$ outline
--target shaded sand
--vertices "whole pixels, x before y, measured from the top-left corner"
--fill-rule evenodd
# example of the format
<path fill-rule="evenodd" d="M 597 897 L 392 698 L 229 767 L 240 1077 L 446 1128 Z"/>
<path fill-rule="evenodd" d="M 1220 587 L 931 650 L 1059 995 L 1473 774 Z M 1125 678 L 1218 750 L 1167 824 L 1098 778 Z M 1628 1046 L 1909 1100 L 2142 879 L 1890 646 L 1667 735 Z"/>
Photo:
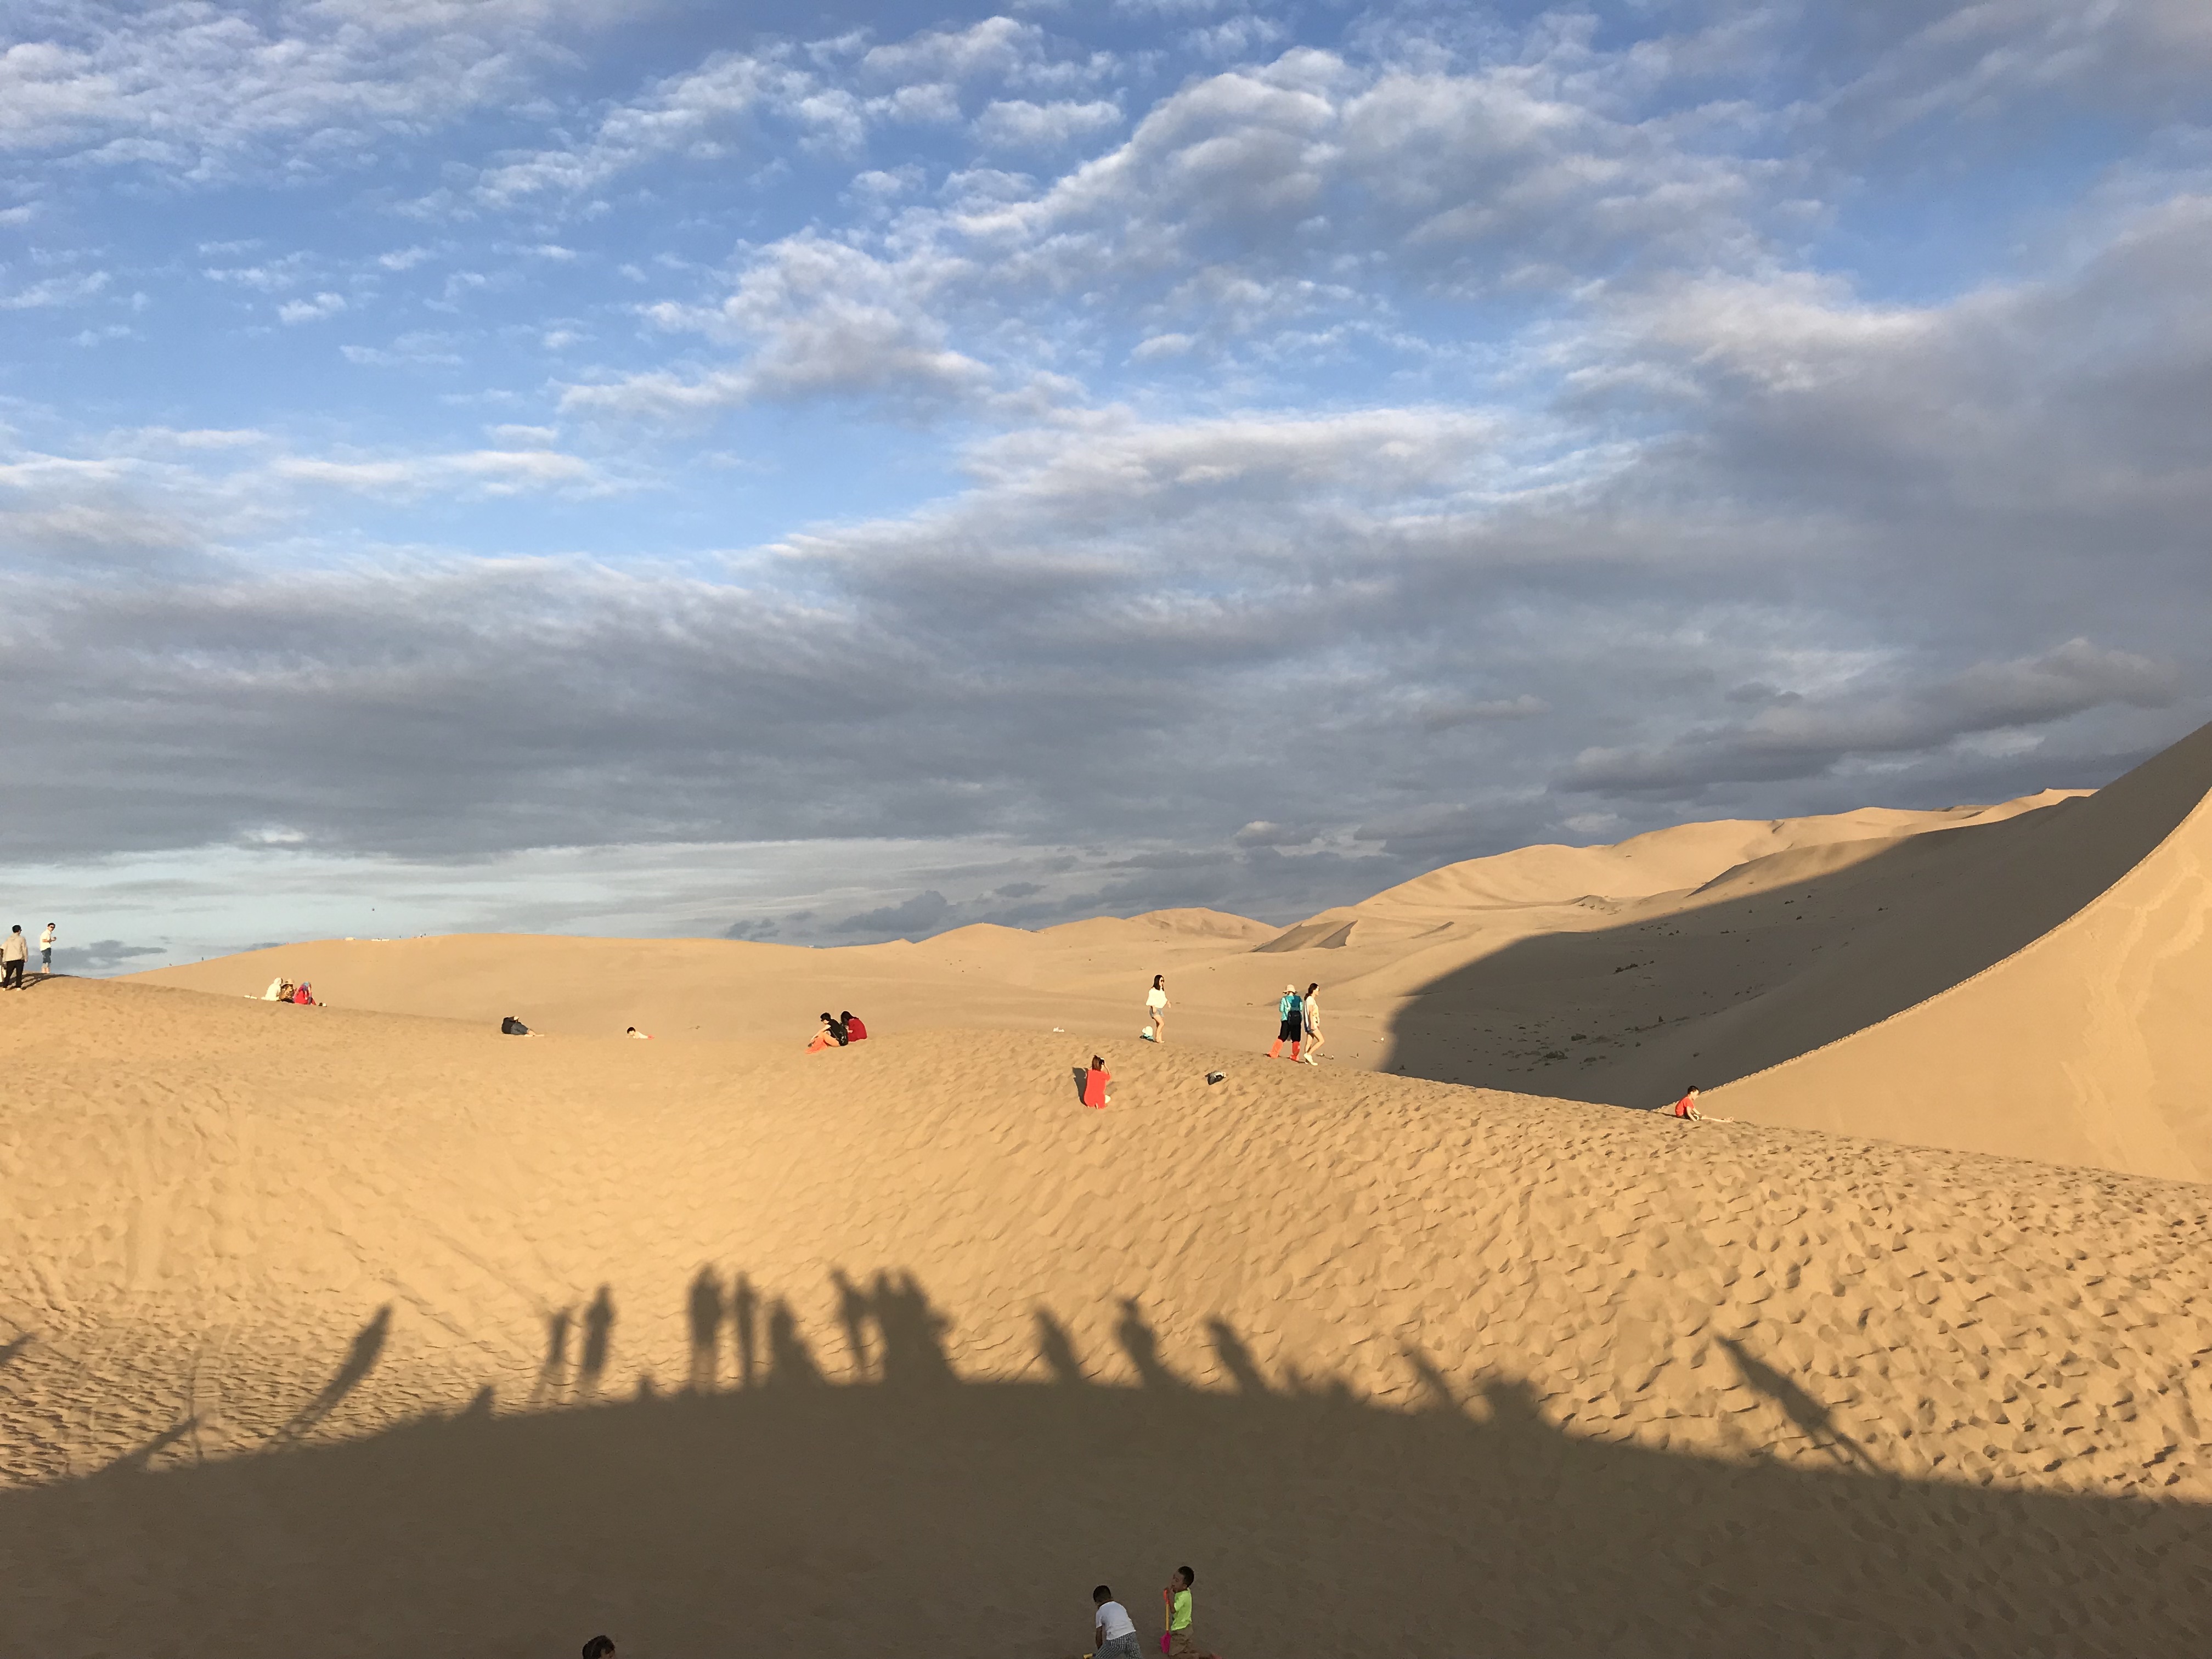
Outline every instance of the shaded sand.
<path fill-rule="evenodd" d="M 819 1012 L 855 1008 L 878 1030 L 953 1024 L 1066 1032 L 1090 1042 L 1135 1035 L 1151 974 L 1170 975 L 1170 1041 L 1257 1049 L 1272 1040 L 1283 985 L 1322 982 L 1329 1064 L 1626 1105 L 1662 1107 L 1694 1081 L 1709 1090 L 1747 1079 L 1711 1103 L 1726 1115 L 2175 1178 L 2212 1179 L 2212 1053 L 2200 1012 L 2212 967 L 2212 732 L 2208 726 L 2094 796 L 2050 792 L 1995 806 L 1685 825 L 1599 848 L 1536 847 L 1450 866 L 1283 930 L 1205 909 L 1079 922 L 1036 932 L 976 926 L 927 941 L 824 951 L 726 942 L 459 938 L 292 945 L 143 975 L 149 982 L 252 994 L 282 970 L 344 1005 L 493 1021 L 509 1012 L 551 1031 L 602 1035 L 634 1023 L 663 1038 L 805 1037 Z"/>
<path fill-rule="evenodd" d="M 2212 1334 L 2212 1188 L 1747 1125 L 1688 1126 L 1614 1109 L 1113 1039 L 1116 1108 L 1082 1109 L 1069 1073 L 1091 1042 L 1024 1030 L 902 1032 L 814 1058 L 781 1044 L 501 1038 L 471 1024 L 62 980 L 0 1000 L 9 1095 L 0 1109 L 0 1553 L 12 1565 L 0 1632 L 38 1654 L 561 1654 L 608 1627 L 628 1655 L 1083 1651 L 1089 1585 L 1113 1582 L 1142 1619 L 1168 1566 L 1198 1565 L 1202 1635 L 1230 1653 L 2181 1654 L 2212 1640 L 2212 1449 L 2201 1422 Z"/>

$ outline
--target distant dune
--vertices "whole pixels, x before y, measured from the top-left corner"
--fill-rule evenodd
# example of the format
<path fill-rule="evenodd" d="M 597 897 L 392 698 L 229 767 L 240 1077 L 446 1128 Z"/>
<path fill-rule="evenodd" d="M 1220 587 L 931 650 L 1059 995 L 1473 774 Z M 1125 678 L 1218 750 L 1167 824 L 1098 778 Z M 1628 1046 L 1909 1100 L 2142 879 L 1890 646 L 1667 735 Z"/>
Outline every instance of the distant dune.
<path fill-rule="evenodd" d="M 2181 1179 L 2212 1179 L 2212 1075 L 2198 1008 L 2212 970 L 2206 918 L 2212 726 L 2094 795 L 2051 791 L 1996 805 L 1685 825 L 1601 848 L 1534 847 L 1455 865 L 1283 929 L 1206 909 L 1080 921 L 1041 930 L 973 926 L 923 942 L 821 950 L 731 942 L 465 938 L 306 943 L 139 976 L 148 982 L 248 994 L 285 971 L 343 1006 L 491 1022 L 509 1012 L 551 1032 L 609 1035 L 633 1023 L 664 1039 L 805 1041 L 824 1009 L 905 1029 L 951 1024 L 1070 1033 L 1093 1043 L 1135 1035 L 1151 975 L 1170 975 L 1169 1039 L 1251 1050 L 1268 1042 L 1283 986 L 1322 981 L 1328 1064 L 1624 1105 L 1657 1108 L 1695 1081 L 1723 1115 Z"/>
<path fill-rule="evenodd" d="M 1004 990 L 1024 965 L 999 940 L 988 980 L 962 944 L 834 953 L 836 978 L 776 986 L 821 957 L 764 946 L 450 940 L 328 950 L 359 987 L 423 985 L 465 1019 L 282 1006 L 143 984 L 56 980 L 1 999 L 0 1534 L 10 1644 L 40 1655 L 562 1655 L 607 1628 L 629 1656 L 872 1655 L 939 1645 L 1013 1659 L 1085 1652 L 1089 1586 L 1111 1582 L 1153 1633 L 1158 1583 L 1180 1561 L 1199 1566 L 1200 1635 L 1229 1654 L 2178 1654 L 2203 1648 L 2212 1232 L 2204 1188 L 1749 1124 L 1705 1124 L 1330 1066 L 1271 1066 L 1239 1048 L 1100 1033 L 904 1025 L 901 996 L 1042 1020 L 1067 994 Z M 769 1026 L 836 984 L 871 987 L 881 1036 L 811 1057 L 794 1040 L 625 1042 L 605 1030 L 653 973 L 667 1008 Z M 1013 946 L 1053 985 L 1109 957 L 1220 949 L 1143 921 L 1057 930 Z M 536 984 L 556 1012 L 592 1033 L 502 1038 L 481 1015 Z M 1117 1075 L 1110 1110 L 1082 1108 L 1071 1068 L 1097 1045 Z M 752 979 L 692 986 L 715 960 L 757 964 Z"/>

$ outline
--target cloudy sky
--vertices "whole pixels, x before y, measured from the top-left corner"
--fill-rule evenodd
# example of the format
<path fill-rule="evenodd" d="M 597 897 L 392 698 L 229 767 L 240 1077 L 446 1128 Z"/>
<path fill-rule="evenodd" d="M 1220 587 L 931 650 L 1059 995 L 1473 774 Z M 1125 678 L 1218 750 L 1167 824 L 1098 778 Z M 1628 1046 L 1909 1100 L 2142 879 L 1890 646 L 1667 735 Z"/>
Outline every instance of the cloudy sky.
<path fill-rule="evenodd" d="M 2212 9 L 2201 0 L 1625 0 L 1571 9 L 1340 0 L 1021 0 L 1000 10 L 884 0 L 276 0 L 133 5 L 16 0 L 0 27 L 0 880 L 13 921 L 62 921 L 82 969 L 136 967 L 269 939 L 484 928 L 843 941 L 1200 902 L 1285 921 L 1448 861 L 1535 841 L 1600 842 L 1682 819 L 1937 804 L 2100 782 L 2212 716 Z"/>

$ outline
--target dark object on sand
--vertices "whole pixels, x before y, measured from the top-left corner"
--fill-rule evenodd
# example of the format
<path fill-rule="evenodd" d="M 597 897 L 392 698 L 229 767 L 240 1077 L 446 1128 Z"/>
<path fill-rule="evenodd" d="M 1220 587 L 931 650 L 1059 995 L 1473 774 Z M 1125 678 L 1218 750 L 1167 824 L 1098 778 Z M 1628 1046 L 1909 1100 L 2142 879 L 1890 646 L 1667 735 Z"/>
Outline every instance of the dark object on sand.
<path fill-rule="evenodd" d="M 501 1035 L 532 1035 L 530 1029 L 518 1018 L 513 1016 L 502 1017 L 500 1028 Z"/>
<path fill-rule="evenodd" d="M 1206 1082 L 1210 1085 L 1218 1085 L 1225 1079 L 1225 1073 L 1218 1070 L 1206 1073 Z"/>

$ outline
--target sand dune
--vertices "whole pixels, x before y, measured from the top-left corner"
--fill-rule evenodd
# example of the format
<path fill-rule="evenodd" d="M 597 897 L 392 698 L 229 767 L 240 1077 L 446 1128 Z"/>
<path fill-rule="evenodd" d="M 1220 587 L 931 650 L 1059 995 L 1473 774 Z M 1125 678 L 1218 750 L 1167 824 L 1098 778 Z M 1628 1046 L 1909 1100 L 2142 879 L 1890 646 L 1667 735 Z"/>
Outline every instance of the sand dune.
<path fill-rule="evenodd" d="M 805 1039 L 817 1012 L 850 1008 L 902 1030 L 957 1024 L 1067 1033 L 1096 1042 L 1133 1035 L 1152 974 L 1170 975 L 1170 1042 L 1264 1048 L 1284 983 L 1323 983 L 1328 1064 L 1651 1109 L 1690 1084 L 1732 1086 L 1713 1105 L 1728 1115 L 2175 1178 L 2212 1177 L 2212 1093 L 2192 988 L 2206 983 L 2205 799 L 2212 785 L 2212 726 L 2094 794 L 2051 791 L 1990 806 L 1684 825 L 1604 848 L 1536 847 L 1452 866 L 1281 930 L 1213 911 L 1173 911 L 1042 929 L 971 927 L 926 941 L 824 951 L 726 942 L 458 938 L 296 945 L 142 976 L 152 982 L 249 994 L 288 971 L 344 1006 L 494 1021 L 505 1012 L 567 1035 L 606 1034 L 634 1023 L 665 1039 Z"/>
<path fill-rule="evenodd" d="M 1113 1038 L 1114 1109 L 1082 1109 L 1068 1070 L 1091 1042 L 1047 1030 L 902 1030 L 821 1057 L 782 1043 L 499 1038 L 482 1021 L 282 1007 L 143 985 L 56 981 L 0 1001 L 9 1092 L 0 1121 L 10 1204 L 0 1217 L 0 1547 L 12 1565 L 5 1633 L 42 1655 L 173 1654 L 560 1653 L 611 1627 L 629 1655 L 1082 1651 L 1088 1586 L 1112 1581 L 1142 1614 L 1168 1565 L 1199 1565 L 1202 1632 L 1230 1653 L 2181 1653 L 2203 1646 L 2212 1224 L 2205 1188 L 1747 1124 L 1688 1126 L 1616 1109 Z"/>

